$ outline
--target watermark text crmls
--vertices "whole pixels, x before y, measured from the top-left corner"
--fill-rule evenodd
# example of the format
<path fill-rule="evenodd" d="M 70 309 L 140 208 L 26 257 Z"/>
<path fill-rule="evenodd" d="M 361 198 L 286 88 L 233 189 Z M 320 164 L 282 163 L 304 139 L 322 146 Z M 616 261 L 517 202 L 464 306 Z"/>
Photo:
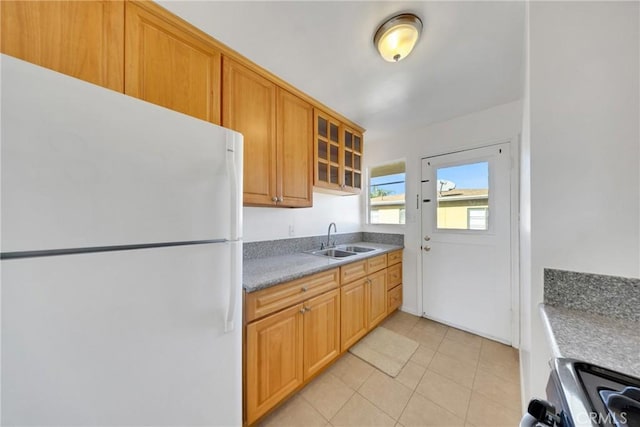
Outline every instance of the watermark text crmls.
<path fill-rule="evenodd" d="M 588 413 L 580 413 L 576 418 L 578 423 L 583 423 L 594 422 L 600 424 L 607 423 L 615 425 L 614 421 L 616 418 L 619 423 L 626 424 L 627 422 L 627 413 L 625 412 L 618 413 L 615 419 L 611 413 L 603 414 L 596 412 L 590 412 Z"/>

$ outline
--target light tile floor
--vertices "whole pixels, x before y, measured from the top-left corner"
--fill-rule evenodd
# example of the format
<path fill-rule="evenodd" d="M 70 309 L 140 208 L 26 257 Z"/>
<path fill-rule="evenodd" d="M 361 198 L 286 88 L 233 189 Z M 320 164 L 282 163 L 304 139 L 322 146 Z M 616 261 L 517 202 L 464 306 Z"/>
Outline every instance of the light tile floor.
<path fill-rule="evenodd" d="M 392 378 L 347 352 L 326 371 L 292 397 L 262 422 L 261 426 L 405 426 L 470 426 L 513 427 L 518 425 L 521 416 L 518 353 L 515 349 L 454 328 L 398 311 L 383 322 L 382 326 L 417 341 L 420 345 L 398 376 Z"/>

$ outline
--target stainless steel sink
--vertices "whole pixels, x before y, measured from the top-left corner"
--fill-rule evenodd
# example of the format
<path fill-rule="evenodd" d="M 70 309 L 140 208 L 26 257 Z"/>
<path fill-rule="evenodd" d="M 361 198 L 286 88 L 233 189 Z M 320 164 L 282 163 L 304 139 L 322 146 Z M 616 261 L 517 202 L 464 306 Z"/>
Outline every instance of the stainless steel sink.
<path fill-rule="evenodd" d="M 306 253 L 312 254 L 314 255 L 332 258 L 339 259 L 350 257 L 369 252 L 376 251 L 376 249 L 366 247 L 350 245 L 342 245 L 332 248 L 323 249 L 317 250 L 307 251 Z"/>
<path fill-rule="evenodd" d="M 336 248 L 342 250 L 349 252 L 362 253 L 370 252 L 375 250 L 374 248 L 370 248 L 357 246 L 340 246 Z"/>
<path fill-rule="evenodd" d="M 357 253 L 343 250 L 339 249 L 325 249 L 321 250 L 318 250 L 307 252 L 314 255 L 327 257 L 334 258 L 343 258 L 357 255 Z"/>

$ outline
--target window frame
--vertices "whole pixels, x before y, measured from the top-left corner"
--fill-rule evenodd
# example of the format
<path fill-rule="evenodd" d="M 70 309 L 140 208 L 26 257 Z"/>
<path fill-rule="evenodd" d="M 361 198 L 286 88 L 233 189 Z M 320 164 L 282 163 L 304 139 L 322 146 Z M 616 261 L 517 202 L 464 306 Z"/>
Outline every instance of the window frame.
<path fill-rule="evenodd" d="M 402 158 L 373 165 L 366 168 L 366 180 L 365 221 L 366 225 L 381 226 L 402 227 L 406 227 L 406 220 L 407 198 L 406 194 L 407 188 L 407 162 L 405 158 Z M 370 194 L 372 189 L 371 181 L 372 179 L 372 170 L 381 167 L 393 165 L 403 163 L 404 172 L 397 172 L 404 174 L 403 187 L 404 185 L 404 199 L 399 214 L 399 219 L 403 219 L 405 222 L 391 223 L 372 222 L 372 207 Z M 379 175 L 383 177 L 388 175 Z"/>

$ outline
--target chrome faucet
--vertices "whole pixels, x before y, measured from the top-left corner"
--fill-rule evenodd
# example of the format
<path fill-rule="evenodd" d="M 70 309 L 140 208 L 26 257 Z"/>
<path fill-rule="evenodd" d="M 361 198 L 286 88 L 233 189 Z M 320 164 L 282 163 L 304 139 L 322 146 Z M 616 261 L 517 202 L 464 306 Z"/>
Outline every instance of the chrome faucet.
<path fill-rule="evenodd" d="M 330 240 L 331 231 L 331 227 L 333 226 L 334 232 L 337 233 L 336 225 L 335 222 L 333 222 L 329 224 L 327 236 L 327 240 L 326 245 L 322 244 L 320 249 L 329 248 L 335 245 L 335 241 L 334 240 L 333 245 Z"/>

